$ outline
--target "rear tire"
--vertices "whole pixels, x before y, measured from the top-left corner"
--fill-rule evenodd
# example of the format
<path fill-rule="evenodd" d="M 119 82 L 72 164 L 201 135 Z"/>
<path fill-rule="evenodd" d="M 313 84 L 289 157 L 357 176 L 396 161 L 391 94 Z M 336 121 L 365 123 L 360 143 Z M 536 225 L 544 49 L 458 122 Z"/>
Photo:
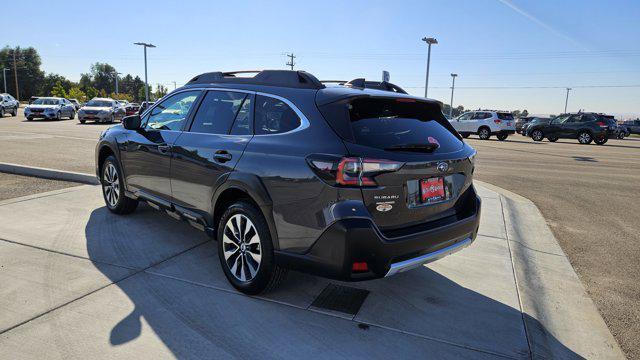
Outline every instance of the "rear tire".
<path fill-rule="evenodd" d="M 100 177 L 102 188 L 103 198 L 108 209 L 115 214 L 123 215 L 132 213 L 136 208 L 138 204 L 138 201 L 130 198 L 125 195 L 123 178 L 121 169 L 117 159 L 113 156 L 109 156 L 103 163 Z"/>
<path fill-rule="evenodd" d="M 466 139 L 467 138 L 471 135 L 468 133 L 461 133 L 461 136 Z"/>
<path fill-rule="evenodd" d="M 4 108 L 0 108 L 0 117 L 4 117 L 5 115 L 5 110 Z"/>
<path fill-rule="evenodd" d="M 531 134 L 531 138 L 535 141 L 542 141 L 544 138 L 544 133 L 540 130 L 533 130 Z"/>
<path fill-rule="evenodd" d="M 247 201 L 240 200 L 229 206 L 222 216 L 218 225 L 217 234 L 219 260 L 224 273 L 231 285 L 241 292 L 251 295 L 267 292 L 276 287 L 284 278 L 287 272 L 285 268 L 276 265 L 271 237 L 267 224 L 260 210 L 253 204 Z"/>
<path fill-rule="evenodd" d="M 78 121 L 82 124 L 85 124 L 85 120 L 80 120 Z"/>
<path fill-rule="evenodd" d="M 507 139 L 508 138 L 508 134 L 499 134 L 498 133 L 497 138 L 499 141 L 503 141 Z"/>
<path fill-rule="evenodd" d="M 16 107 L 11 114 L 12 118 L 13 117 L 17 116 L 18 110 L 18 108 Z"/>
<path fill-rule="evenodd" d="M 608 138 L 604 137 L 606 138 L 598 139 L 594 139 L 595 144 L 600 145 L 604 145 L 608 140 Z"/>
<path fill-rule="evenodd" d="M 578 134 L 578 140 L 580 144 L 585 144 L 583 145 L 590 144 L 593 140 L 593 138 L 589 132 L 585 131 L 582 132 Z"/>
<path fill-rule="evenodd" d="M 75 119 L 75 111 L 72 111 L 70 116 L 69 119 L 71 120 Z"/>
<path fill-rule="evenodd" d="M 552 142 L 556 142 L 558 139 L 558 137 L 550 137 L 549 136 L 548 141 Z"/>
<path fill-rule="evenodd" d="M 487 140 L 490 138 L 491 134 L 490 129 L 486 127 L 481 127 L 478 131 L 478 135 L 481 140 Z"/>
<path fill-rule="evenodd" d="M 625 135 L 623 132 L 620 132 L 617 134 L 617 138 L 620 139 L 624 139 Z"/>

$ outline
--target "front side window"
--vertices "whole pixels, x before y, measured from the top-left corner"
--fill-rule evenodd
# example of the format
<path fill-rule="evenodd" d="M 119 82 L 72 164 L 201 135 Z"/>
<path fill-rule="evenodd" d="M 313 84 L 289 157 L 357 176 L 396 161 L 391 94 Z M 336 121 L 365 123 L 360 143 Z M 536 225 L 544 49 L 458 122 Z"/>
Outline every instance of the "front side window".
<path fill-rule="evenodd" d="M 462 115 L 457 119 L 460 120 L 470 120 L 473 114 L 474 113 L 466 113 Z"/>
<path fill-rule="evenodd" d="M 180 131 L 181 130 L 185 122 L 190 109 L 200 93 L 200 91 L 185 91 L 174 95 L 168 98 L 153 108 L 146 118 L 146 123 L 145 127 L 148 129 Z"/>
<path fill-rule="evenodd" d="M 190 131 L 193 132 L 213 134 L 228 134 L 233 122 L 240 110 L 248 95 L 244 93 L 217 91 L 209 91 L 203 99 L 194 118 Z"/>
<path fill-rule="evenodd" d="M 255 134 L 260 135 L 284 133 L 295 129 L 301 125 L 301 121 L 293 109 L 292 109 L 284 102 L 275 98 L 259 95 L 256 97 L 255 112 Z"/>

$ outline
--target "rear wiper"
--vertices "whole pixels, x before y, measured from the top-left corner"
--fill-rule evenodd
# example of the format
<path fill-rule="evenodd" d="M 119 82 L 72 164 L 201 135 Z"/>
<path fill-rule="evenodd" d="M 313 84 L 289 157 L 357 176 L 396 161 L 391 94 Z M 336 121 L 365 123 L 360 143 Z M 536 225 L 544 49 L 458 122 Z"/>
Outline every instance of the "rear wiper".
<path fill-rule="evenodd" d="M 439 148 L 439 144 L 433 143 L 428 143 L 424 144 L 408 144 L 394 145 L 386 148 L 383 150 L 392 151 L 397 151 L 420 152 L 432 152 Z"/>

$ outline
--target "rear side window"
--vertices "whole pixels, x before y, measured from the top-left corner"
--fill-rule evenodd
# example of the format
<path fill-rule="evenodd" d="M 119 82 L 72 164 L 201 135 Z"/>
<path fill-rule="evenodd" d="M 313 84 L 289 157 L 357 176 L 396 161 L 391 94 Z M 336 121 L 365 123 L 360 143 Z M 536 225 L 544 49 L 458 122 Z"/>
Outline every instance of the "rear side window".
<path fill-rule="evenodd" d="M 502 120 L 512 120 L 514 119 L 513 114 L 509 113 L 505 113 L 499 112 L 501 113 L 497 113 L 498 118 Z"/>
<path fill-rule="evenodd" d="M 243 93 L 220 91 L 208 91 L 197 111 L 190 129 L 191 132 L 214 134 L 228 134 L 232 124 L 248 95 Z"/>
<path fill-rule="evenodd" d="M 457 137 L 442 124 L 438 120 L 442 115 L 437 105 L 406 99 L 356 98 L 348 105 L 349 113 L 349 119 L 355 143 L 366 146 L 387 150 L 399 147 L 406 148 L 435 143 L 440 146 L 434 152 L 449 152 L 459 150 L 462 143 Z"/>
<path fill-rule="evenodd" d="M 270 97 L 258 95 L 256 96 L 255 113 L 255 134 L 260 135 L 275 134 L 287 132 L 296 129 L 301 125 L 301 121 L 293 109 L 292 109 L 284 102 L 278 99 Z"/>

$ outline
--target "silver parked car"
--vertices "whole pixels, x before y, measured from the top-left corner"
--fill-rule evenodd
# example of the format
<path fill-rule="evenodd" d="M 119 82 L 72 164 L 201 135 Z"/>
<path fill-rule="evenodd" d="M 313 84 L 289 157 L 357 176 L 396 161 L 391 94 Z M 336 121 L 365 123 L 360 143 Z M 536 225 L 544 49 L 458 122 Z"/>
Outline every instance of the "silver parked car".
<path fill-rule="evenodd" d="M 0 117 L 4 117 L 5 113 L 9 113 L 12 117 L 17 115 L 19 105 L 15 98 L 13 98 L 10 94 L 2 93 L 0 96 Z"/>
<path fill-rule="evenodd" d="M 37 118 L 41 118 L 53 120 L 61 120 L 62 117 L 66 117 L 70 119 L 75 119 L 76 111 L 74 104 L 67 99 L 55 97 L 40 97 L 24 109 L 24 115 L 29 121 Z"/>
<path fill-rule="evenodd" d="M 112 123 L 116 120 L 121 120 L 125 115 L 125 110 L 118 102 L 110 98 L 94 98 L 89 101 L 79 110 L 78 114 L 79 122 L 84 124 L 86 121 L 90 121 Z"/>

